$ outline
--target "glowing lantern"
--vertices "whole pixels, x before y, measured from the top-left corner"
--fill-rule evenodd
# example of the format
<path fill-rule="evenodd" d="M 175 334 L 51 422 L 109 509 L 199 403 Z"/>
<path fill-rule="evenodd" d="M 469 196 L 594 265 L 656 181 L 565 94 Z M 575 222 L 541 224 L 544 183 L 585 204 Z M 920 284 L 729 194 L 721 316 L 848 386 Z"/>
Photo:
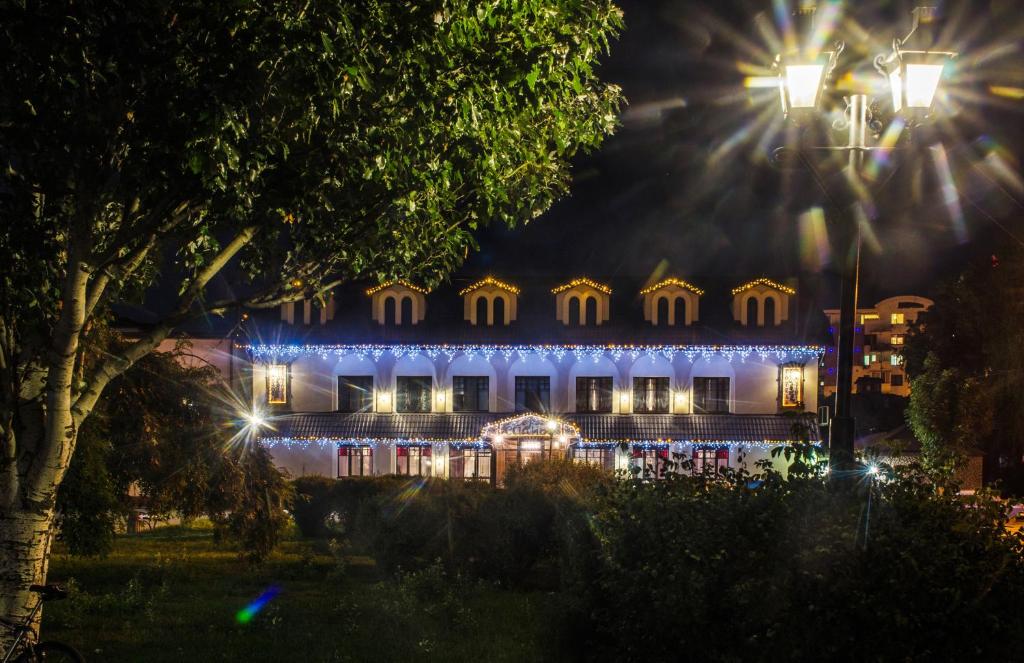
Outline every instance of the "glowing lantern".
<path fill-rule="evenodd" d="M 832 57 L 832 53 L 825 53 L 812 61 L 801 60 L 797 59 L 789 61 L 784 60 L 780 57 L 777 63 L 779 74 L 779 84 L 782 107 L 784 114 L 788 115 L 795 111 L 817 109 L 824 87 L 826 77 Z"/>
<path fill-rule="evenodd" d="M 920 7 L 914 10 L 914 26 L 905 40 L 895 40 L 893 51 L 887 56 L 879 60 L 878 67 L 889 81 L 894 111 L 906 114 L 927 115 L 933 104 L 947 66 L 956 56 L 954 52 L 932 49 L 932 40 L 929 35 L 933 31 L 920 28 L 933 25 L 936 15 L 933 7 Z M 923 50 L 911 50 L 902 48 L 912 39 L 929 47 Z"/>

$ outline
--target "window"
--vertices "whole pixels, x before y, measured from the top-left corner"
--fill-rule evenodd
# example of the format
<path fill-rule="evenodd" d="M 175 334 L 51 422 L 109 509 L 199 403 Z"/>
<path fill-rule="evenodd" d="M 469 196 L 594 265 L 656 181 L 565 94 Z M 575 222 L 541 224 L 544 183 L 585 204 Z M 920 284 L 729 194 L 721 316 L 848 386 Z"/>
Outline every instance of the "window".
<path fill-rule="evenodd" d="M 350 446 L 347 445 L 339 447 L 338 456 L 339 460 L 338 467 L 338 478 L 365 476 L 372 476 L 372 469 L 373 451 L 372 447 L 366 446 Z"/>
<path fill-rule="evenodd" d="M 642 414 L 663 413 L 670 413 L 670 382 L 668 377 L 634 377 L 633 382 L 633 412 Z"/>
<path fill-rule="evenodd" d="M 904 382 L 904 376 L 897 374 L 892 374 L 890 382 L 891 386 L 898 387 L 903 386 Z"/>
<path fill-rule="evenodd" d="M 729 413 L 729 401 L 730 379 L 725 377 L 699 377 L 693 379 L 693 404 L 695 413 Z"/>
<path fill-rule="evenodd" d="M 863 362 L 865 367 L 870 366 L 871 360 L 870 354 L 865 354 L 863 358 Z"/>
<path fill-rule="evenodd" d="M 288 401 L 288 366 L 285 364 L 270 364 L 267 368 L 267 400 L 268 404 L 286 404 Z"/>
<path fill-rule="evenodd" d="M 905 313 L 891 313 L 891 324 L 898 325 L 905 324 Z"/>
<path fill-rule="evenodd" d="M 396 383 L 397 390 L 396 399 L 396 411 L 404 413 L 430 412 L 432 396 L 432 378 L 428 376 L 405 376 L 397 378 Z"/>
<path fill-rule="evenodd" d="M 571 457 L 574 463 L 591 465 L 609 470 L 613 469 L 614 463 L 614 448 L 589 448 L 573 447 Z"/>
<path fill-rule="evenodd" d="M 491 481 L 492 452 L 490 448 L 463 447 L 452 446 L 449 451 L 449 475 L 451 479 Z"/>
<path fill-rule="evenodd" d="M 895 346 L 898 345 L 904 345 L 904 335 L 897 335 L 895 334 L 891 336 L 891 344 Z"/>
<path fill-rule="evenodd" d="M 515 408 L 517 412 L 531 411 L 540 413 L 550 410 L 550 378 L 546 376 L 516 376 L 515 381 Z"/>
<path fill-rule="evenodd" d="M 485 376 L 454 376 L 453 381 L 453 412 L 485 412 L 489 410 L 489 378 Z"/>
<path fill-rule="evenodd" d="M 861 324 L 863 324 L 867 321 L 879 320 L 879 315 L 875 313 L 869 314 L 861 314 Z"/>
<path fill-rule="evenodd" d="M 729 452 L 728 448 L 695 447 L 693 451 L 692 464 L 692 471 L 694 475 L 702 475 L 706 473 L 712 475 L 717 475 L 720 469 L 728 466 L 729 456 Z"/>
<path fill-rule="evenodd" d="M 432 448 L 428 446 L 406 445 L 398 445 L 396 449 L 396 473 L 405 476 L 430 476 L 432 464 Z"/>
<path fill-rule="evenodd" d="M 351 413 L 372 411 L 373 387 L 373 376 L 338 376 L 338 411 Z"/>
<path fill-rule="evenodd" d="M 792 408 L 802 406 L 803 370 L 801 366 L 783 366 L 781 370 L 781 406 L 784 408 Z"/>
<path fill-rule="evenodd" d="M 897 354 L 893 354 L 890 358 L 890 364 L 893 366 L 901 366 L 903 362 L 902 356 Z"/>
<path fill-rule="evenodd" d="M 639 468 L 638 477 L 646 479 L 660 479 L 664 478 L 667 468 L 669 453 L 668 447 L 660 448 L 640 448 L 634 447 L 632 451 L 632 463 L 634 467 Z"/>
<path fill-rule="evenodd" d="M 612 409 L 613 390 L 611 377 L 578 377 L 576 381 L 576 412 L 583 413 L 610 413 Z"/>

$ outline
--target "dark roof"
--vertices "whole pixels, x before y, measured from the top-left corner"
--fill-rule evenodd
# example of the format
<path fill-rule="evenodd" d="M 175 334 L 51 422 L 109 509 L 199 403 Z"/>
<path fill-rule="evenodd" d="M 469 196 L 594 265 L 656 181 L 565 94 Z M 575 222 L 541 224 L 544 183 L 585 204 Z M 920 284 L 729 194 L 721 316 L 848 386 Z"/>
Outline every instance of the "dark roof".
<path fill-rule="evenodd" d="M 799 437 L 793 425 L 805 425 L 811 439 L 816 442 L 822 439 L 813 413 L 799 415 L 670 415 L 563 414 L 557 417 L 577 425 L 584 440 L 594 442 L 660 441 L 691 442 L 782 443 Z M 508 413 L 450 414 L 417 414 L 339 413 L 331 412 L 283 415 L 272 419 L 273 432 L 265 435 L 264 439 L 281 438 L 320 440 L 359 440 L 374 439 L 452 441 L 477 440 L 485 424 L 513 416 Z"/>

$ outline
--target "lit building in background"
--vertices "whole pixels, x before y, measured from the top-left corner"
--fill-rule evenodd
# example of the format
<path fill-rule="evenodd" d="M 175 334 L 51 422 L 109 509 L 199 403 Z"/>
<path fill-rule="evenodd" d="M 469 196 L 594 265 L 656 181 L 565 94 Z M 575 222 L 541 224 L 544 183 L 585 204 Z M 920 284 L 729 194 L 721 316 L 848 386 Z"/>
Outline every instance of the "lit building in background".
<path fill-rule="evenodd" d="M 272 316 L 254 313 L 236 340 L 239 353 L 248 355 L 252 407 L 264 416 L 256 436 L 292 475 L 319 474 L 341 478 L 386 474 L 425 476 L 501 484 L 508 468 L 545 458 L 565 458 L 614 470 L 634 470 L 651 478 L 662 477 L 684 459 L 697 472 L 744 466 L 769 457 L 771 448 L 801 439 L 820 442 L 816 413 L 825 324 L 812 302 L 800 302 L 794 284 L 759 278 L 710 292 L 674 276 L 652 283 L 605 283 L 588 277 L 524 283 L 489 277 L 429 291 L 407 282 L 337 289 L 322 303 L 308 301 L 285 305 Z"/>
<path fill-rule="evenodd" d="M 919 315 L 933 306 L 932 300 L 916 296 L 897 296 L 882 300 L 872 308 L 858 308 L 856 319 L 855 359 L 853 377 L 853 393 L 883 393 L 906 397 L 910 396 L 910 386 L 903 364 L 902 350 L 911 327 L 917 320 Z M 837 338 L 834 332 L 839 326 L 840 309 L 825 309 L 825 314 L 834 337 L 824 357 L 821 381 L 824 397 L 831 397 L 836 391 Z"/>

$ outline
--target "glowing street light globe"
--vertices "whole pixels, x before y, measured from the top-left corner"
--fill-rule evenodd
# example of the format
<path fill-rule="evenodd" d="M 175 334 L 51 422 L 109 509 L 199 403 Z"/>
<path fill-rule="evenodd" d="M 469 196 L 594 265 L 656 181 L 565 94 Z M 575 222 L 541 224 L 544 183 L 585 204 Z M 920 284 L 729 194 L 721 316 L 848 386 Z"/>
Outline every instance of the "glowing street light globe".
<path fill-rule="evenodd" d="M 947 65 L 956 57 L 956 53 L 941 51 L 904 51 L 897 46 L 893 52 L 883 63 L 890 86 L 894 112 L 914 113 L 926 116 L 932 107 Z"/>
<path fill-rule="evenodd" d="M 776 59 L 776 64 L 781 101 L 783 113 L 787 116 L 804 111 L 812 111 L 818 107 L 834 57 L 834 53 L 826 52 L 813 59 L 787 58 L 780 56 Z"/>

